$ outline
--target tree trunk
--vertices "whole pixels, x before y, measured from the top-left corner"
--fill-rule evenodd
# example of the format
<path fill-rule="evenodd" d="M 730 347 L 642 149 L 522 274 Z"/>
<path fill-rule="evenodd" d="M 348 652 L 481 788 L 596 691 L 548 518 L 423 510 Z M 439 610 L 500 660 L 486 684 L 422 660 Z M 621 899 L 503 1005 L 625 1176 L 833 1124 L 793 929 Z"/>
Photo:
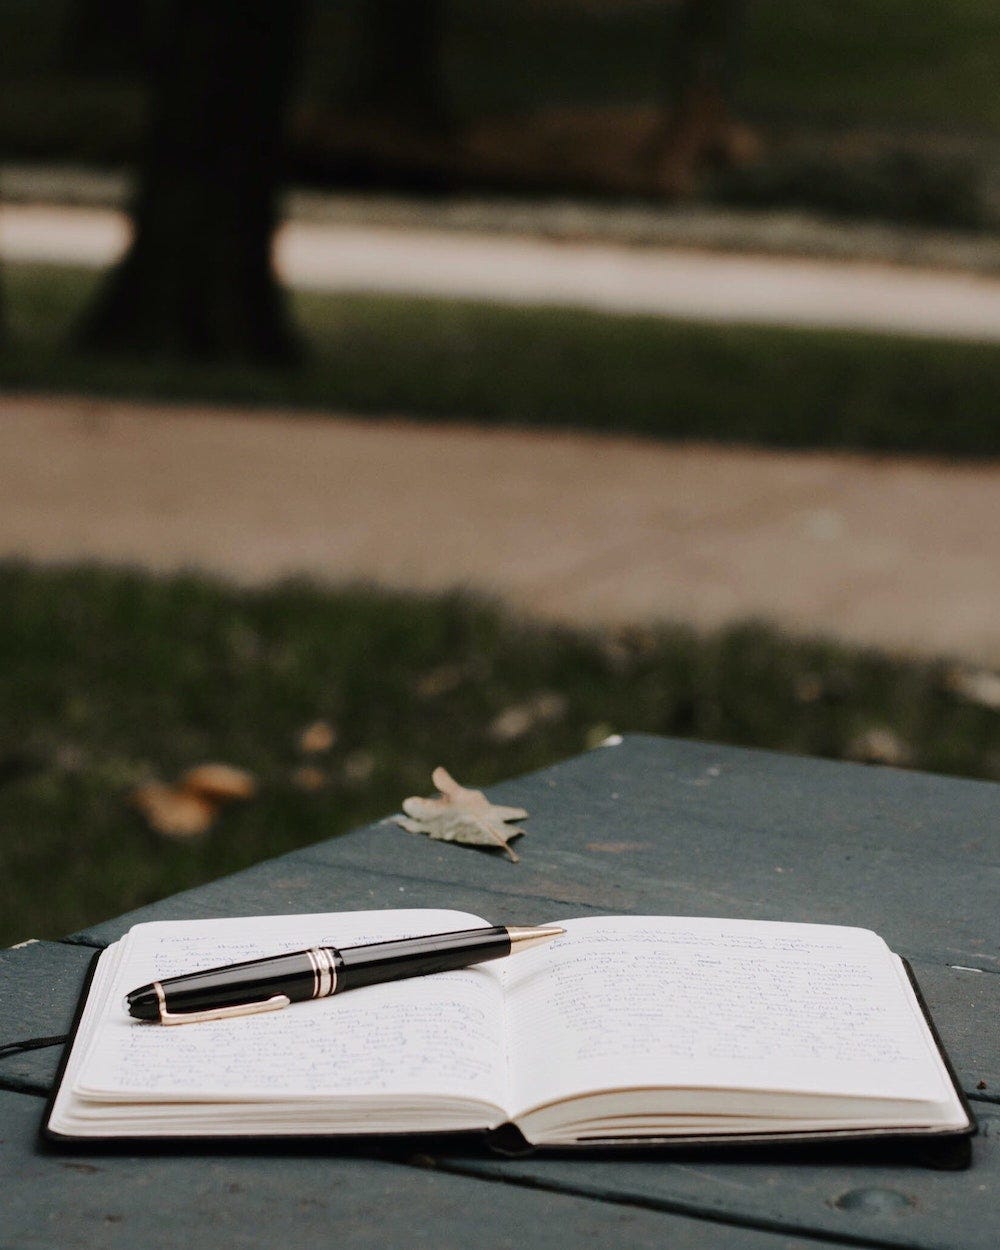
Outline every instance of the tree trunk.
<path fill-rule="evenodd" d="M 62 68 L 68 73 L 96 79 L 136 79 L 142 74 L 153 15 L 150 0 L 75 0 L 67 15 L 61 56 Z"/>
<path fill-rule="evenodd" d="M 307 0 L 171 0 L 160 8 L 161 23 L 155 55 L 152 113 L 133 218 L 135 231 L 131 248 L 109 278 L 79 330 L 83 345 L 103 349 L 268 363 L 285 363 L 296 356 L 296 343 L 270 257 L 281 163 L 283 115 L 291 88 Z"/>
<path fill-rule="evenodd" d="M 348 105 L 363 116 L 410 131 L 438 135 L 448 133 L 451 124 L 444 86 L 442 55 L 445 13 L 443 0 L 360 0 L 354 44 L 356 49 L 354 77 L 347 90 Z"/>

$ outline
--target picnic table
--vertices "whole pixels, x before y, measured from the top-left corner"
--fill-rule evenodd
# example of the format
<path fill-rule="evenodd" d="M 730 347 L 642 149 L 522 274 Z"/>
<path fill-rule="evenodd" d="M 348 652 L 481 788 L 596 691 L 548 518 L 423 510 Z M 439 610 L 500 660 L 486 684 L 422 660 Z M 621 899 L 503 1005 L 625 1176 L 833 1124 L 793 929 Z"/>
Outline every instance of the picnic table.
<path fill-rule="evenodd" d="M 867 1152 L 826 1155 L 790 1151 L 734 1158 L 719 1154 L 501 1158 L 416 1139 L 369 1146 L 324 1142 L 307 1149 L 268 1141 L 253 1151 L 204 1143 L 183 1152 L 122 1146 L 102 1152 L 45 1149 L 37 1134 L 63 1046 L 53 1043 L 0 1058 L 0 1245 L 7 1248 L 269 1246 L 496 1247 L 608 1245 L 797 1250 L 818 1244 L 995 1250 L 1000 1241 L 1000 911 L 995 860 L 1000 787 L 987 783 L 636 735 L 489 789 L 491 799 L 530 811 L 518 865 L 497 854 L 427 840 L 385 822 L 281 857 L 71 935 L 0 952 L 0 1045 L 66 1034 L 92 953 L 140 920 L 423 906 L 464 909 L 505 924 L 609 913 L 661 913 L 840 923 L 873 928 L 910 960 L 980 1125 L 968 1170 L 933 1169 Z"/>

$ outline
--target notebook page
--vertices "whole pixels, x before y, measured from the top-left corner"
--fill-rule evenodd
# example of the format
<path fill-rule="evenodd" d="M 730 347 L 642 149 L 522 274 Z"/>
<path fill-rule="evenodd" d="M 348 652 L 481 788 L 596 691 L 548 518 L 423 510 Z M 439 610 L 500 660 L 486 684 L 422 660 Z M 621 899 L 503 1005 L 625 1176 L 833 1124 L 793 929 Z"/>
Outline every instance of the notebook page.
<path fill-rule="evenodd" d="M 516 1112 L 589 1091 L 649 1086 L 800 1091 L 823 1095 L 943 1100 L 951 1096 L 946 1074 L 896 958 L 877 935 L 864 930 L 831 926 L 671 917 L 620 917 L 561 921 L 568 933 L 541 950 L 527 952 L 506 970 L 512 1105 Z"/>
<path fill-rule="evenodd" d="M 75 1094 L 107 1102 L 302 1099 L 341 1095 L 395 1098 L 411 1094 L 480 1099 L 501 1104 L 505 1091 L 502 994 L 498 975 L 487 966 L 367 988 L 265 1014 L 168 1028 L 132 1021 L 121 1002 L 126 992 L 155 978 L 320 945 L 340 946 L 483 925 L 482 919 L 460 912 L 417 910 L 157 923 L 136 926 L 123 940 L 123 951 L 107 986 L 104 1011 L 88 1030 L 89 1043 L 74 1076 Z"/>

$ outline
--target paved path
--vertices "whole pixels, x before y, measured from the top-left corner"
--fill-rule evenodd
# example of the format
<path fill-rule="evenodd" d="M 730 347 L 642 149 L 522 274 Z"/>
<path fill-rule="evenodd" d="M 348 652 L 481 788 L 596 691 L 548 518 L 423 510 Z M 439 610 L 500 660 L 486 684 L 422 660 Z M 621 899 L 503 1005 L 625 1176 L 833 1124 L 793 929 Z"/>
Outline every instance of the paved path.
<path fill-rule="evenodd" d="M 554 304 L 702 320 L 864 329 L 1000 342 L 1000 277 L 883 265 L 706 253 L 688 249 L 642 248 L 595 242 L 576 243 L 486 234 L 290 221 L 281 228 L 276 243 L 276 266 L 287 283 L 303 287 L 435 295 L 522 304 Z M 128 219 L 114 209 L 50 207 L 14 204 L 0 212 L 0 258 L 105 265 L 119 255 L 128 237 Z"/>
<path fill-rule="evenodd" d="M 661 445 L 626 439 L 273 413 L 223 411 L 38 397 L 0 400 L 0 553 L 51 562 L 95 558 L 165 570 L 191 566 L 253 584 L 298 571 L 335 583 L 350 578 L 430 592 L 458 586 L 495 596 L 535 615 L 585 626 L 667 620 L 710 626 L 754 616 L 796 631 L 987 665 L 1000 665 L 1000 465 L 951 466 L 927 461 Z"/>

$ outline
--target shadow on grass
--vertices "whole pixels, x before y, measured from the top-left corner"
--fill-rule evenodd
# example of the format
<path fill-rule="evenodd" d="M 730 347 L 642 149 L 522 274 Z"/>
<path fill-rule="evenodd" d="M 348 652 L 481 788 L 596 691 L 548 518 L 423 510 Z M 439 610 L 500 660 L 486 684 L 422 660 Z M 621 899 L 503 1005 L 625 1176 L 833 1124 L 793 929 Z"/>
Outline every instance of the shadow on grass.
<path fill-rule="evenodd" d="M 433 419 L 566 428 L 668 439 L 695 439 L 764 445 L 902 452 L 959 457 L 996 456 L 1000 451 L 995 399 L 1000 390 L 1000 346 L 841 332 L 701 324 L 555 308 L 519 308 L 455 301 L 379 296 L 296 293 L 292 301 L 308 349 L 305 365 L 285 372 L 83 355 L 68 348 L 72 329 L 100 277 L 90 270 L 13 265 L 4 274 L 10 334 L 0 354 L 0 385 L 8 390 L 67 391 L 96 395 L 413 415 Z"/>

